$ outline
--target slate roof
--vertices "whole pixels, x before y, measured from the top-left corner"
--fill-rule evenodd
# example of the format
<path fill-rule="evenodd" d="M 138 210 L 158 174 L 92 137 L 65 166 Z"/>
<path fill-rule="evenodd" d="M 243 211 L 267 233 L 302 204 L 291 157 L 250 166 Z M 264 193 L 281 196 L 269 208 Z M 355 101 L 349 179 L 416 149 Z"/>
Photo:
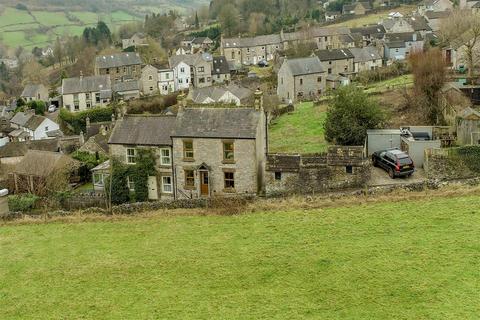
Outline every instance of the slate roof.
<path fill-rule="evenodd" d="M 24 126 L 24 127 L 33 131 L 35 130 L 45 121 L 46 117 L 38 115 L 32 115 L 27 121 Z"/>
<path fill-rule="evenodd" d="M 110 168 L 110 160 L 108 160 L 104 162 L 91 169 L 91 171 L 99 171 L 106 170 Z"/>
<path fill-rule="evenodd" d="M 426 11 L 425 14 L 426 18 L 431 19 L 439 19 L 448 17 L 451 14 L 450 11 L 442 11 L 438 12 L 432 11 Z M 480 2 L 476 3 L 479 4 Z"/>
<path fill-rule="evenodd" d="M 313 57 L 290 59 L 284 60 L 284 64 L 289 68 L 293 76 L 311 74 L 320 73 L 324 72 L 320 60 L 317 55 Z"/>
<path fill-rule="evenodd" d="M 208 98 L 212 99 L 215 102 L 219 102 L 219 99 L 227 92 L 229 92 L 241 100 L 245 99 L 250 97 L 252 93 L 249 89 L 232 84 L 228 86 L 213 86 L 201 88 L 195 88 L 191 90 L 191 97 L 194 102 L 198 103 L 202 103 Z"/>
<path fill-rule="evenodd" d="M 142 61 L 138 53 L 127 52 L 129 53 L 116 53 L 116 54 L 96 56 L 95 60 L 95 64 L 97 68 L 112 68 L 125 66 L 130 65 L 141 65 Z"/>
<path fill-rule="evenodd" d="M 210 38 L 206 37 L 199 37 L 195 38 L 191 41 L 193 45 L 194 44 L 198 44 L 211 43 L 213 42 Z"/>
<path fill-rule="evenodd" d="M 386 42 L 386 46 L 390 48 L 405 48 L 406 46 L 405 42 L 403 41 L 391 41 L 387 43 Z"/>
<path fill-rule="evenodd" d="M 257 128 L 260 123 L 260 112 L 252 108 L 187 108 L 178 112 L 176 124 L 172 137 L 209 138 L 253 139 L 256 139 Z"/>
<path fill-rule="evenodd" d="M 34 114 L 30 112 L 26 113 L 27 112 L 19 112 L 15 114 L 10 121 L 10 122 L 19 126 L 24 127 L 27 122 Z"/>
<path fill-rule="evenodd" d="M 374 47 L 365 47 L 363 48 L 350 48 L 350 51 L 354 57 L 354 62 L 365 62 L 375 60 L 382 59 L 381 55 L 378 52 Z"/>
<path fill-rule="evenodd" d="M 408 18 L 407 22 L 411 25 L 415 32 L 416 31 L 430 31 L 432 30 L 428 23 L 427 19 L 425 17 L 416 15 L 416 16 Z"/>
<path fill-rule="evenodd" d="M 386 36 L 386 40 L 392 42 L 402 41 L 405 42 L 413 42 L 414 35 L 416 35 L 416 41 L 420 41 L 424 40 L 420 33 L 416 32 L 405 32 L 401 33 L 387 33 Z"/>
<path fill-rule="evenodd" d="M 216 56 L 218 57 L 213 57 L 213 62 L 212 75 L 225 74 L 229 74 L 230 72 L 230 67 L 228 63 L 228 62 L 224 56 Z"/>
<path fill-rule="evenodd" d="M 0 148 L 0 158 L 11 157 L 17 157 L 24 156 L 28 150 L 41 150 L 45 151 L 58 152 L 59 150 L 58 139 L 43 139 L 41 140 L 33 140 L 21 142 L 10 142 L 4 146 Z"/>
<path fill-rule="evenodd" d="M 380 35 L 379 34 L 383 36 L 386 32 L 385 27 L 382 25 L 369 25 L 371 26 L 366 26 L 354 28 L 349 29 L 353 33 L 359 33 L 363 36 L 367 36 L 371 37 L 373 36 Z"/>
<path fill-rule="evenodd" d="M 135 80 L 130 80 L 132 81 L 121 81 L 114 83 L 112 91 L 118 93 L 132 91 L 139 91 L 140 89 L 140 85 L 139 81 Z"/>
<path fill-rule="evenodd" d="M 477 111 L 470 107 L 468 107 L 466 108 L 460 112 L 459 117 L 465 119 L 480 119 L 480 112 Z"/>
<path fill-rule="evenodd" d="M 351 59 L 354 57 L 351 52 L 347 49 L 333 49 L 329 50 L 328 49 L 324 50 L 320 50 L 316 51 L 316 54 L 320 60 L 320 61 L 341 60 L 347 59 Z"/>
<path fill-rule="evenodd" d="M 16 165 L 13 171 L 18 174 L 39 176 L 44 177 L 48 176 L 55 170 L 62 168 L 74 168 L 79 162 L 61 153 L 56 152 L 33 150 L 28 150 L 21 162 Z"/>
<path fill-rule="evenodd" d="M 42 84 L 29 84 L 27 85 L 26 85 L 22 92 L 21 97 L 35 97 L 37 96 L 37 92 L 47 88 Z"/>
<path fill-rule="evenodd" d="M 203 62 L 210 62 L 214 59 L 210 53 L 197 53 L 197 54 L 175 55 L 174 55 L 169 58 L 169 62 L 170 68 L 174 68 L 176 66 L 180 63 L 183 62 L 191 66 L 195 66 Z"/>
<path fill-rule="evenodd" d="M 171 134 L 175 124 L 175 117 L 171 116 L 153 116 L 131 115 L 126 115 L 123 119 L 118 120 L 112 132 L 108 144 L 136 145 L 153 146 L 164 145 L 172 145 Z"/>
<path fill-rule="evenodd" d="M 247 37 L 243 38 L 239 37 L 233 38 L 225 38 L 222 40 L 223 46 L 227 48 L 236 47 L 236 48 L 247 47 L 259 46 L 264 45 L 279 44 L 281 43 L 281 39 L 279 34 L 272 34 L 268 35 L 264 35 L 253 37 Z"/>
<path fill-rule="evenodd" d="M 109 75 L 96 75 L 94 76 L 87 76 L 72 78 L 67 78 L 62 80 L 62 94 L 72 94 L 77 93 L 88 92 L 111 91 L 111 81 Z"/>

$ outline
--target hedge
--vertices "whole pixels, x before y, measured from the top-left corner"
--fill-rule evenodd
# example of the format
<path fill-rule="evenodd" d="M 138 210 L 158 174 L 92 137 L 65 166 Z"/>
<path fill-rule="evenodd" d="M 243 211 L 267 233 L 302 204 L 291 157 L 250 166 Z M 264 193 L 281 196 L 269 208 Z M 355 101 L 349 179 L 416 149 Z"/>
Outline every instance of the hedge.
<path fill-rule="evenodd" d="M 59 118 L 66 126 L 76 134 L 79 134 L 81 131 L 86 132 L 86 118 L 89 116 L 91 123 L 100 122 L 111 121 L 112 114 L 114 114 L 115 110 L 111 105 L 107 107 L 98 107 L 78 112 L 71 112 L 64 108 L 60 110 Z"/>
<path fill-rule="evenodd" d="M 35 207 L 36 202 L 40 199 L 38 196 L 31 194 L 20 194 L 18 195 L 12 195 L 8 197 L 8 202 L 10 211 L 15 212 L 27 212 L 33 210 Z"/>

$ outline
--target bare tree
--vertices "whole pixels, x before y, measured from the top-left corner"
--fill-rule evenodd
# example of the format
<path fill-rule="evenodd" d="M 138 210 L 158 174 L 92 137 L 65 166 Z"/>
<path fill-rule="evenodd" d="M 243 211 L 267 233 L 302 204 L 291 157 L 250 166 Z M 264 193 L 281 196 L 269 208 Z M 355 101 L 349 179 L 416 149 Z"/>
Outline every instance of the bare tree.
<path fill-rule="evenodd" d="M 469 78 L 474 77 L 475 68 L 479 62 L 480 52 L 480 13 L 469 10 L 455 10 L 443 23 L 440 30 L 441 39 L 444 45 L 449 45 L 457 48 L 457 54 L 460 54 L 460 59 L 465 62 L 468 68 L 468 74 Z"/>

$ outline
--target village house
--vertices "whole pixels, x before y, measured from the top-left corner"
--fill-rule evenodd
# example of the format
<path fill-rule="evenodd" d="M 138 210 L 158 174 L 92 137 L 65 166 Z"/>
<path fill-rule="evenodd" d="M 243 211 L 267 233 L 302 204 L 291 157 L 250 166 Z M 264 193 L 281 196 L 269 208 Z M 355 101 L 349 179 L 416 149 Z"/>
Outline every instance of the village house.
<path fill-rule="evenodd" d="M 174 69 L 163 68 L 158 70 L 158 87 L 161 95 L 167 95 L 175 91 Z"/>
<path fill-rule="evenodd" d="M 325 21 L 327 22 L 336 20 L 341 14 L 341 12 L 337 11 L 325 11 Z"/>
<path fill-rule="evenodd" d="M 179 111 L 172 136 L 173 146 L 173 156 L 176 198 L 191 198 L 225 196 L 261 195 L 265 193 L 264 177 L 267 148 L 267 126 L 265 114 L 263 109 L 245 108 L 187 108 Z"/>
<path fill-rule="evenodd" d="M 256 64 L 262 60 L 269 61 L 274 60 L 275 52 L 283 48 L 283 47 L 280 35 L 276 34 L 269 35 L 264 35 L 253 37 L 247 37 L 243 38 L 239 37 L 235 38 L 221 38 L 221 54 L 226 57 L 227 60 L 231 61 L 235 61 L 235 63 L 246 65 Z"/>
<path fill-rule="evenodd" d="M 124 50 L 130 47 L 132 47 L 136 48 L 139 46 L 147 46 L 146 36 L 142 33 L 136 33 L 131 36 L 131 37 L 126 39 L 122 39 L 122 49 Z"/>
<path fill-rule="evenodd" d="M 424 42 L 423 38 L 420 33 L 414 32 L 406 32 L 402 33 L 390 33 L 386 35 L 384 46 L 384 59 L 388 65 L 394 61 L 401 61 L 407 59 L 410 54 L 416 51 L 418 52 L 423 50 Z"/>
<path fill-rule="evenodd" d="M 387 33 L 395 33 L 414 32 L 414 29 L 407 19 L 405 19 L 403 15 L 397 12 L 394 12 L 389 14 L 388 18 L 383 20 L 381 23 L 384 27 Z"/>
<path fill-rule="evenodd" d="M 195 37 L 191 42 L 191 53 L 194 53 L 198 51 L 206 51 L 210 49 L 213 44 L 213 41 L 208 37 Z"/>
<path fill-rule="evenodd" d="M 315 56 L 311 57 L 294 59 L 285 59 L 282 64 L 278 72 L 278 77 L 277 94 L 280 99 L 285 102 L 302 100 L 307 99 L 311 100 L 319 96 L 325 91 L 326 85 L 326 73 L 319 58 Z"/>
<path fill-rule="evenodd" d="M 421 14 L 422 15 L 429 11 L 438 12 L 446 11 L 449 10 L 453 10 L 454 4 L 449 0 L 422 0 L 417 6 L 417 12 Z"/>
<path fill-rule="evenodd" d="M 212 64 L 213 58 L 211 54 L 207 53 L 196 53 L 198 54 L 172 56 L 169 60 L 170 68 L 174 69 L 174 75 L 175 79 L 178 83 L 178 87 L 176 87 L 176 91 L 186 88 L 191 84 L 192 86 L 200 88 L 210 86 L 212 85 Z M 186 74 L 188 70 L 190 74 Z"/>
<path fill-rule="evenodd" d="M 189 91 L 187 98 L 198 104 L 214 104 L 216 103 L 233 104 L 237 106 L 246 105 L 251 103 L 252 93 L 249 89 L 237 86 L 238 85 L 230 85 L 228 86 L 216 86 L 201 88 L 195 88 Z"/>
<path fill-rule="evenodd" d="M 385 28 L 383 25 L 375 24 L 376 25 L 362 26 L 364 27 L 351 28 L 351 33 L 354 34 L 358 34 L 362 37 L 362 42 L 360 46 L 368 46 L 375 43 L 380 40 L 383 40 L 385 36 L 386 32 Z"/>
<path fill-rule="evenodd" d="M 228 63 L 228 62 L 224 56 L 215 56 L 217 57 L 213 57 L 212 72 L 212 79 L 213 83 L 222 83 L 229 82 L 231 77 L 230 72 L 230 67 Z"/>
<path fill-rule="evenodd" d="M 86 125 L 86 131 L 83 135 L 84 142 L 78 150 L 86 152 L 97 155 L 109 156 L 109 150 L 108 141 L 110 137 L 112 131 L 115 124 L 115 117 L 112 113 L 111 121 L 95 122 L 91 123 L 89 116 L 85 119 Z"/>
<path fill-rule="evenodd" d="M 353 56 L 353 72 L 358 73 L 364 71 L 374 70 L 378 68 L 382 67 L 383 63 L 382 57 L 378 51 L 378 49 L 374 47 L 364 47 L 362 48 L 350 48 L 349 50 Z"/>
<path fill-rule="evenodd" d="M 44 102 L 48 101 L 49 96 L 49 92 L 47 87 L 42 84 L 30 84 L 26 85 L 22 92 L 20 96 L 24 101 L 28 102 L 36 100 L 44 101 Z"/>
<path fill-rule="evenodd" d="M 353 70 L 354 57 L 349 49 L 333 49 L 331 50 L 319 50 L 315 53 L 321 61 L 323 70 L 326 70 L 327 75 L 333 74 L 338 75 L 338 74 L 347 75 L 354 71 Z"/>
<path fill-rule="evenodd" d="M 125 53 L 117 53 L 109 55 L 103 55 L 95 57 L 95 66 L 94 64 L 95 75 L 108 75 L 112 83 L 122 80 L 131 80 L 129 79 L 139 80 L 141 76 L 141 71 L 142 61 L 138 53 L 132 53 L 127 52 Z"/>
<path fill-rule="evenodd" d="M 342 10 L 342 14 L 345 15 L 364 15 L 372 10 L 372 6 L 371 6 L 370 2 L 354 2 L 356 3 L 348 4 L 344 4 Z"/>
<path fill-rule="evenodd" d="M 427 20 L 428 24 L 432 31 L 436 32 L 440 30 L 441 25 L 443 21 L 449 17 L 451 13 L 450 11 L 427 11 L 424 16 Z"/>
<path fill-rule="evenodd" d="M 54 152 L 60 152 L 60 147 L 58 139 L 44 139 L 42 140 L 33 140 L 18 142 L 10 142 L 0 148 L 0 164 L 6 165 L 13 166 L 21 162 L 21 161 L 25 155 L 30 150 L 36 150 Z"/>
<path fill-rule="evenodd" d="M 126 81 L 118 81 L 113 84 L 112 89 L 114 100 L 119 101 L 126 101 L 134 99 L 138 99 L 140 97 L 141 81 L 137 80 L 130 80 Z"/>
<path fill-rule="evenodd" d="M 109 75 L 104 75 L 86 76 L 80 75 L 80 77 L 74 78 L 66 78 L 62 80 L 62 85 L 61 89 L 63 104 L 65 108 L 72 112 L 81 111 L 95 107 L 101 107 L 105 106 L 110 102 L 112 95 L 111 81 Z"/>
<path fill-rule="evenodd" d="M 46 117 L 34 114 L 34 112 L 17 112 L 10 121 L 11 126 L 14 130 L 8 134 L 12 142 L 13 141 L 19 141 L 38 140 L 51 138 L 57 135 L 60 129 L 58 124 Z"/>
<path fill-rule="evenodd" d="M 151 65 L 147 65 L 142 69 L 141 78 L 141 90 L 144 95 L 152 95 L 158 93 L 158 87 L 159 89 L 158 81 L 159 83 L 158 75 L 159 77 L 159 72 L 157 68 Z"/>
<path fill-rule="evenodd" d="M 137 115 L 126 115 L 117 121 L 109 139 L 110 156 L 117 159 L 127 165 L 134 165 L 136 162 L 136 157 L 140 149 L 145 149 L 152 150 L 156 160 L 156 174 L 148 177 L 148 199 L 155 200 L 173 199 L 174 195 L 174 179 L 172 151 L 172 142 L 171 135 L 175 125 L 175 116 Z M 128 177 L 128 187 L 133 192 L 135 191 L 134 180 L 132 177 Z"/>

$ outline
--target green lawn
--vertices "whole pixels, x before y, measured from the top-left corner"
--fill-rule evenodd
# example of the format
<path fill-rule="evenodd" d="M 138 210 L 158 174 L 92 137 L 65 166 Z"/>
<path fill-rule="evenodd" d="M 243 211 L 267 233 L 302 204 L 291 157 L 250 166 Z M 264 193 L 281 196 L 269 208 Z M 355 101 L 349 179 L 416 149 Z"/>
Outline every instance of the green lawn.
<path fill-rule="evenodd" d="M 59 12 L 39 11 L 33 11 L 32 13 L 36 18 L 39 23 L 46 26 L 65 25 L 72 24 L 72 22 L 68 20 L 64 13 L 65 12 Z"/>
<path fill-rule="evenodd" d="M 0 319 L 7 319 L 478 319 L 480 294 L 480 195 L 405 202 L 375 204 L 313 210 L 261 213 L 236 216 L 193 216 L 134 218 L 119 221 L 0 226 Z"/>
<path fill-rule="evenodd" d="M 408 74 L 386 80 L 370 84 L 364 89 L 368 93 L 379 93 L 391 90 L 395 88 L 410 87 L 413 85 L 413 75 Z"/>
<path fill-rule="evenodd" d="M 326 118 L 326 105 L 314 106 L 312 102 L 296 104 L 294 113 L 289 114 L 285 114 L 274 120 L 269 129 L 269 151 L 281 153 L 316 153 L 326 151 L 327 144 L 324 138 L 324 130 L 323 125 Z"/>
<path fill-rule="evenodd" d="M 6 7 L 2 14 L 0 16 L 0 27 L 17 24 L 28 23 L 33 23 L 34 21 L 33 17 L 30 16 L 27 11 L 22 10 L 18 10 L 14 8 L 8 7 Z"/>
<path fill-rule="evenodd" d="M 378 24 L 382 20 L 388 18 L 388 14 L 391 12 L 399 12 L 405 15 L 410 14 L 416 9 L 416 5 L 403 5 L 398 8 L 391 9 L 391 11 L 384 11 L 377 13 L 368 14 L 363 16 L 359 16 L 356 18 L 334 24 L 334 26 L 344 26 L 352 28 L 372 24 Z"/>
<path fill-rule="evenodd" d="M 87 24 L 93 24 L 97 23 L 99 16 L 99 15 L 93 12 L 71 12 L 72 15 L 76 17 L 84 23 Z"/>

